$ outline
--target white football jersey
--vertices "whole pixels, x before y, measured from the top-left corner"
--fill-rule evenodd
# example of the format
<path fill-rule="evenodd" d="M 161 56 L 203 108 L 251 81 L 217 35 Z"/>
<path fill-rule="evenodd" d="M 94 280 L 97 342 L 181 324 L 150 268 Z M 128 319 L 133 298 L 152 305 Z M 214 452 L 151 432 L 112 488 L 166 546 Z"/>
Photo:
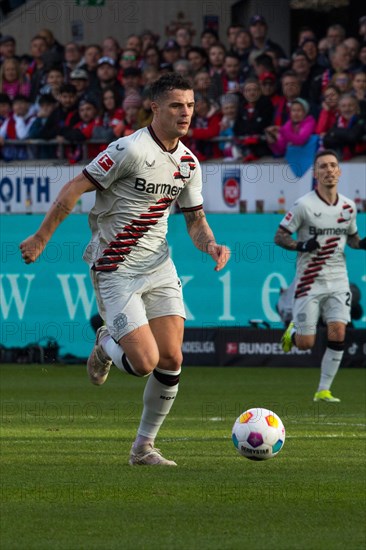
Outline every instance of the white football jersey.
<path fill-rule="evenodd" d="M 281 221 L 280 226 L 291 234 L 297 232 L 297 240 L 306 241 L 316 236 L 321 247 L 312 252 L 298 253 L 297 262 L 295 298 L 324 291 L 325 286 L 336 291 L 339 287 L 348 287 L 348 278 L 344 250 L 348 237 L 357 233 L 355 202 L 338 193 L 336 204 L 332 205 L 323 200 L 316 190 L 310 192 L 299 199 Z"/>
<path fill-rule="evenodd" d="M 179 141 L 174 151 L 167 151 L 150 127 L 142 129 L 127 137 L 121 138 L 112 143 L 89 164 L 85 168 L 83 173 L 96 187 L 96 197 L 95 204 L 89 215 L 89 223 L 92 233 L 92 238 L 84 254 L 84 259 L 97 271 L 114 271 L 123 265 L 123 269 L 135 273 L 145 273 L 153 270 L 168 258 L 169 251 L 166 239 L 168 217 L 175 199 L 183 211 L 202 209 L 202 178 L 200 165 L 192 152 Z"/>

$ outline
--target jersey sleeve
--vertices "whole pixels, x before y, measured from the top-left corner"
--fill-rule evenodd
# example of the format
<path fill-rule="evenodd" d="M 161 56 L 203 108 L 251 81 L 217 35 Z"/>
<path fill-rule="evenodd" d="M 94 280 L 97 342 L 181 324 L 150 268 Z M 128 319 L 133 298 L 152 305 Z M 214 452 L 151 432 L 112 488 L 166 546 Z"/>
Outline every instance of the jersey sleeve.
<path fill-rule="evenodd" d="M 348 235 L 350 236 L 354 235 L 359 232 L 358 231 L 356 215 L 357 209 L 355 203 L 352 203 L 353 211 L 352 217 L 348 228 Z"/>
<path fill-rule="evenodd" d="M 182 211 L 193 210 L 200 208 L 202 208 L 203 203 L 202 190 L 202 175 L 201 168 L 197 160 L 190 166 L 190 177 L 186 186 L 180 194 L 177 201 Z"/>
<path fill-rule="evenodd" d="M 110 187 L 112 183 L 118 179 L 128 176 L 133 166 L 137 161 L 136 152 L 134 145 L 124 138 L 122 138 L 111 143 L 107 148 L 96 157 L 84 168 L 83 173 L 98 189 L 102 191 Z"/>
<path fill-rule="evenodd" d="M 291 234 L 295 233 L 301 225 L 303 220 L 303 206 L 301 202 L 296 202 L 292 208 L 286 214 L 280 223 L 280 227 L 286 231 Z"/>

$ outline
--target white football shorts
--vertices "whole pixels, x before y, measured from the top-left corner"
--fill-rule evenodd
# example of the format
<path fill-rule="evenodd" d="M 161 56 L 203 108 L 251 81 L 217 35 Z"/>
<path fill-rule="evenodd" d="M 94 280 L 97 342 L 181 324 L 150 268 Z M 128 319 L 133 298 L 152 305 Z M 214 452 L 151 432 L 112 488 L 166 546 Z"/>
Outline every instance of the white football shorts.
<path fill-rule="evenodd" d="M 293 319 L 297 333 L 304 335 L 312 335 L 316 334 L 318 320 L 322 318 L 323 322 L 327 324 L 331 322 L 340 322 L 346 324 L 350 322 L 351 293 L 349 289 L 336 292 L 330 294 L 329 292 L 306 296 L 302 298 L 295 299 L 293 305 Z"/>
<path fill-rule="evenodd" d="M 183 300 L 182 285 L 173 262 L 170 258 L 154 271 L 147 274 L 129 274 L 121 268 L 113 272 L 98 272 L 91 270 L 91 276 L 96 296 L 99 313 L 107 325 L 109 333 L 117 342 L 127 334 L 141 326 L 148 324 L 149 320 L 160 317 L 174 315 L 186 318 Z"/>

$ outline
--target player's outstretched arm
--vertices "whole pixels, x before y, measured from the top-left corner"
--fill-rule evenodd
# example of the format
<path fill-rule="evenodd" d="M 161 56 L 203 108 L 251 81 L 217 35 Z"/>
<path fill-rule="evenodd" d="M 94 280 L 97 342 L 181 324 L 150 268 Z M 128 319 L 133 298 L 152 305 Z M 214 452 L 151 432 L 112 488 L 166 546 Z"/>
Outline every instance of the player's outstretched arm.
<path fill-rule="evenodd" d="M 187 226 L 188 232 L 193 242 L 198 249 L 210 255 L 216 264 L 215 271 L 219 271 L 225 267 L 230 257 L 230 249 L 224 245 L 220 245 L 216 243 L 214 235 L 207 221 L 205 214 L 203 210 L 199 210 L 194 212 L 184 212 L 184 214 Z"/>
<path fill-rule="evenodd" d="M 20 246 L 22 257 L 26 264 L 34 262 L 43 251 L 47 243 L 59 225 L 70 213 L 73 209 L 77 201 L 84 192 L 96 190 L 95 187 L 82 173 L 64 185 L 44 219 L 36 233 L 30 236 L 21 243 Z"/>
<path fill-rule="evenodd" d="M 286 249 L 301 252 L 312 252 L 318 248 L 320 248 L 320 244 L 317 240 L 317 236 L 315 236 L 310 239 L 306 241 L 295 241 L 292 237 L 290 233 L 283 229 L 284 228 L 279 227 L 275 235 L 274 242 L 279 246 Z"/>
<path fill-rule="evenodd" d="M 359 249 L 366 250 L 366 237 L 362 239 L 360 239 L 360 237 L 357 232 L 356 234 L 349 236 L 348 235 L 347 243 L 351 248 L 355 249 Z"/>

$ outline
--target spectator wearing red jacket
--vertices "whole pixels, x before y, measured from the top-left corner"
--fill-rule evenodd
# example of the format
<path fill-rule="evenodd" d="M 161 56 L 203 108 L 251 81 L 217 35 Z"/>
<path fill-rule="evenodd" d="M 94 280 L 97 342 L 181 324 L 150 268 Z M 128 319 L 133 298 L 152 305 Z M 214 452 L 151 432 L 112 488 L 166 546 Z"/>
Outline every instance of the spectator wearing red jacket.
<path fill-rule="evenodd" d="M 65 126 L 57 137 L 56 139 L 61 143 L 65 143 L 65 140 L 76 143 L 76 145 L 72 145 L 66 148 L 66 155 L 70 163 L 73 164 L 83 159 L 83 149 L 81 143 L 92 138 L 94 129 L 101 124 L 100 120 L 98 117 L 98 105 L 91 99 L 84 99 L 79 103 L 78 112 L 80 118 L 79 122 L 72 126 Z M 87 149 L 87 158 L 94 158 L 100 151 L 100 144 L 88 144 Z"/>
<path fill-rule="evenodd" d="M 30 112 L 30 103 L 28 97 L 21 95 L 19 95 L 14 98 L 12 106 L 13 111 L 9 115 L 2 124 L 0 128 L 0 146 L 4 146 L 2 150 L 2 155 L 5 161 L 18 160 L 25 160 L 29 158 L 30 154 L 26 146 L 6 145 L 5 140 L 23 140 L 27 138 L 29 130 L 36 116 Z"/>
<path fill-rule="evenodd" d="M 292 101 L 296 98 L 300 96 L 301 90 L 301 82 L 299 77 L 295 71 L 290 70 L 285 72 L 282 76 L 281 81 L 282 95 L 276 107 L 274 118 L 274 124 L 279 127 L 285 123 L 289 119 L 290 115 L 290 109 Z"/>
<path fill-rule="evenodd" d="M 334 84 L 329 84 L 324 91 L 323 97 L 322 108 L 320 112 L 316 127 L 315 133 L 323 137 L 328 130 L 335 124 L 338 116 L 339 116 L 338 103 L 341 95 L 339 90 Z"/>

